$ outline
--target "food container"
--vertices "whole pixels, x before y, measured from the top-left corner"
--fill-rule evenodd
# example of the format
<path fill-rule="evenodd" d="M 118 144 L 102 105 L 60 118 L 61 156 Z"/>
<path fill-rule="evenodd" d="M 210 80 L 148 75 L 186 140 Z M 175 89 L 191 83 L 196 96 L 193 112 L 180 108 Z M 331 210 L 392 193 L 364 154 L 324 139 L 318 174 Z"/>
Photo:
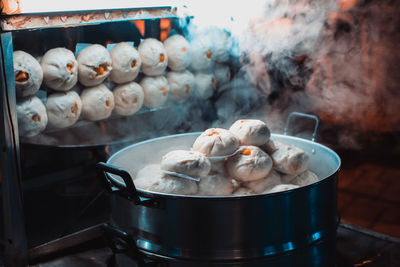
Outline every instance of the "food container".
<path fill-rule="evenodd" d="M 291 136 L 276 134 L 271 135 L 271 139 L 299 147 L 309 154 L 311 163 L 310 170 L 316 173 L 320 179 L 319 182 L 289 191 L 245 196 L 210 196 L 178 195 L 152 192 L 136 189 L 131 178 L 145 165 L 160 162 L 163 155 L 174 149 L 189 149 L 200 133 L 186 133 L 152 139 L 129 146 L 117 152 L 105 163 L 98 163 L 99 168 L 105 172 L 108 185 L 112 188 L 110 224 L 129 234 L 139 249 L 144 252 L 174 258 L 201 261 L 221 261 L 242 260 L 276 256 L 307 248 L 319 242 L 334 242 L 336 228 L 338 223 L 337 206 L 337 176 L 340 165 L 340 158 L 335 152 L 325 146 L 315 142 Z"/>

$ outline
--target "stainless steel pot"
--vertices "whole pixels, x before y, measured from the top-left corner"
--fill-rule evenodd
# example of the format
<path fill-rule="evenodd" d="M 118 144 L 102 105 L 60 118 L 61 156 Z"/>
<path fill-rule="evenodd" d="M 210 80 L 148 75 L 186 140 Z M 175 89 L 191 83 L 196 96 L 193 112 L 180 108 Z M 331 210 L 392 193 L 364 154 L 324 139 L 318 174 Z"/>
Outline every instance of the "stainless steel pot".
<path fill-rule="evenodd" d="M 106 180 L 115 189 L 111 201 L 111 224 L 131 234 L 139 249 L 159 255 L 176 258 L 196 260 L 232 260 L 265 257 L 302 249 L 323 240 L 334 239 L 337 223 L 337 176 L 340 164 L 340 158 L 335 152 L 323 145 L 303 139 L 286 135 L 272 134 L 272 139 L 302 148 L 310 155 L 311 161 L 310 169 L 320 177 L 320 181 L 311 185 L 284 192 L 246 196 L 193 196 L 158 193 L 136 189 L 132 180 L 138 170 L 148 164 L 160 162 L 163 155 L 174 149 L 189 149 L 200 133 L 188 133 L 152 139 L 126 147 L 115 154 L 106 163 L 99 163 L 99 167 L 107 173 Z"/>

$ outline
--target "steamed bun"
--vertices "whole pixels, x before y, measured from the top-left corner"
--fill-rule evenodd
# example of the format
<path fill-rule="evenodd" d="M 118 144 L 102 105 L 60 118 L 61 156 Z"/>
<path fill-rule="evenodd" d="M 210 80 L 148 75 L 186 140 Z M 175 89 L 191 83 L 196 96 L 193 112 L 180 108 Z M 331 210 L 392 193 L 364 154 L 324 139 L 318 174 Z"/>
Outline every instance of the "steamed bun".
<path fill-rule="evenodd" d="M 17 101 L 16 110 L 17 114 L 19 135 L 25 137 L 32 137 L 37 135 L 45 129 L 48 122 L 48 119 L 45 106 L 38 97 L 34 96 L 28 97 Z"/>
<path fill-rule="evenodd" d="M 41 67 L 38 61 L 34 57 L 27 53 L 23 51 L 13 51 L 13 60 L 15 81 L 16 97 L 25 97 L 33 95 L 38 91 L 41 85 L 43 78 L 43 72 Z"/>
<path fill-rule="evenodd" d="M 144 105 L 150 108 L 157 108 L 163 106 L 167 100 L 169 92 L 169 85 L 167 79 L 163 76 L 158 76 L 152 77 L 148 76 L 143 78 L 140 84 L 142 86 L 144 94 Z"/>
<path fill-rule="evenodd" d="M 246 182 L 258 180 L 263 178 L 267 176 L 270 172 L 272 168 L 272 159 L 263 151 L 259 148 L 255 146 L 241 146 L 241 151 L 228 159 L 226 164 L 227 170 L 230 176 L 240 181 Z"/>
<path fill-rule="evenodd" d="M 162 43 L 156 39 L 152 38 L 147 38 L 140 43 L 138 50 L 142 63 L 141 69 L 143 73 L 149 76 L 157 76 L 163 74 L 167 67 L 168 63 L 168 58 L 167 53 L 164 47 L 163 43 Z"/>
<path fill-rule="evenodd" d="M 139 111 L 143 104 L 144 98 L 144 94 L 143 90 L 141 86 L 135 82 L 131 82 L 119 85 L 114 88 L 113 91 L 115 106 L 114 110 L 117 114 L 125 116 L 131 115 Z"/>
<path fill-rule="evenodd" d="M 300 186 L 304 186 L 312 184 L 319 181 L 319 180 L 316 174 L 311 171 L 308 170 L 295 176 L 291 175 L 284 175 L 282 178 L 283 182 L 289 184 L 294 184 Z"/>
<path fill-rule="evenodd" d="M 310 165 L 310 161 L 309 157 L 305 151 L 297 147 L 288 145 L 278 142 L 274 142 L 276 149 L 271 155 L 274 163 L 274 168 L 280 172 L 285 174 L 296 175 L 301 173 L 307 170 Z"/>
<path fill-rule="evenodd" d="M 209 173 L 211 168 L 211 164 L 207 157 L 202 153 L 194 151 L 179 150 L 175 150 L 168 153 L 162 157 L 161 165 L 161 169 L 182 174 L 193 177 L 201 177 L 205 176 Z"/>
<path fill-rule="evenodd" d="M 238 149 L 239 145 L 238 141 L 235 136 L 226 129 L 218 128 L 210 128 L 203 132 L 195 141 L 192 147 L 193 151 L 197 151 L 202 153 L 208 156 L 225 156 L 229 155 L 233 153 Z"/>
<path fill-rule="evenodd" d="M 109 76 L 112 69 L 112 63 L 110 54 L 104 46 L 97 44 L 93 44 L 82 49 L 79 53 L 77 57 L 78 67 L 78 76 L 79 82 L 83 85 L 88 87 L 95 86 L 100 84 Z"/>
<path fill-rule="evenodd" d="M 41 66 L 43 71 L 44 79 L 44 83 L 50 88 L 56 91 L 67 91 L 71 89 L 77 83 L 78 79 L 78 63 L 72 51 L 62 47 L 59 47 L 48 50 L 44 55 L 41 61 Z"/>
<path fill-rule="evenodd" d="M 271 170 L 269 174 L 264 178 L 257 180 L 244 183 L 244 185 L 252 190 L 256 193 L 262 193 L 269 189 L 273 189 L 271 188 L 282 183 L 281 179 L 281 175 L 277 172 L 273 170 Z"/>
<path fill-rule="evenodd" d="M 146 190 L 157 192 L 172 194 L 180 194 L 185 195 L 196 194 L 198 190 L 197 182 L 190 180 L 186 179 L 167 175 L 162 172 L 159 164 L 150 164 L 141 169 L 134 178 L 134 182 L 137 187 L 141 189 Z"/>
<path fill-rule="evenodd" d="M 65 128 L 71 126 L 76 123 L 80 116 L 82 109 L 82 102 L 78 94 L 74 91 L 69 91 L 67 92 L 61 92 L 53 93 L 48 96 L 46 106 L 48 118 L 48 122 L 49 126 L 56 128 Z"/>
<path fill-rule="evenodd" d="M 270 131 L 266 124 L 260 120 L 252 119 L 241 119 L 243 120 L 238 120 L 234 123 L 232 125 L 229 129 L 230 133 L 231 132 L 236 136 L 239 141 L 241 145 L 249 145 L 260 146 L 265 144 L 269 140 L 270 136 Z"/>
<path fill-rule="evenodd" d="M 211 73 L 201 73 L 201 72 L 195 74 L 194 82 L 194 86 L 195 94 L 198 98 L 203 99 L 203 100 L 208 99 L 213 96 L 216 90 L 216 81 L 214 75 Z"/>
<path fill-rule="evenodd" d="M 204 177 L 202 177 L 198 185 L 198 195 L 211 196 L 222 196 L 231 195 L 234 189 L 234 186 L 231 179 L 223 176 L 221 175 L 215 174 L 217 175 L 211 175 Z"/>
<path fill-rule="evenodd" d="M 169 96 L 170 96 L 172 100 L 180 102 L 186 100 L 191 94 L 193 86 L 194 80 L 194 76 L 190 71 L 186 70 L 179 72 L 172 71 L 167 73 L 166 79 L 167 78 L 170 90 L 169 91 Z"/>
<path fill-rule="evenodd" d="M 213 60 L 215 56 L 214 54 L 213 41 L 210 37 L 204 34 L 199 34 L 196 38 L 192 40 L 190 44 L 191 48 L 191 57 L 190 62 L 191 60 L 190 68 L 196 71 L 201 71 L 210 70 L 214 64 Z"/>
<path fill-rule="evenodd" d="M 185 69 L 189 66 L 190 62 L 190 58 L 189 51 L 190 47 L 188 41 L 181 35 L 177 34 L 169 37 L 164 41 L 164 45 L 166 52 L 168 56 L 168 67 L 173 71 L 181 71 Z"/>
<path fill-rule="evenodd" d="M 151 185 L 149 186 L 148 190 L 151 191 L 166 193 L 171 194 L 192 195 L 196 194 L 198 190 L 198 186 L 196 182 L 194 181 L 182 178 L 165 175 L 160 178 Z"/>
<path fill-rule="evenodd" d="M 112 62 L 112 68 L 110 76 L 112 81 L 118 84 L 121 84 L 133 81 L 138 75 L 141 67 L 141 59 L 137 50 L 133 46 L 126 42 L 121 42 L 116 45 L 111 49 L 110 54 Z"/>
<path fill-rule="evenodd" d="M 101 84 L 94 87 L 87 88 L 83 90 L 81 94 L 82 106 L 83 106 L 82 111 L 82 117 L 88 120 L 92 121 L 96 121 L 108 118 L 111 114 L 115 106 L 113 93 L 103 84 Z"/>

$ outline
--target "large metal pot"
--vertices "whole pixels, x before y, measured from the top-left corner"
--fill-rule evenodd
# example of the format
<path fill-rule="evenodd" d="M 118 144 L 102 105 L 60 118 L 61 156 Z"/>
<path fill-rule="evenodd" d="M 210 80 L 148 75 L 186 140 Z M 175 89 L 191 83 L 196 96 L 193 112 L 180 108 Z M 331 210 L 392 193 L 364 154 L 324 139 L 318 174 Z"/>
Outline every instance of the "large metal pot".
<path fill-rule="evenodd" d="M 113 186 L 119 188 L 111 199 L 111 224 L 131 234 L 139 249 L 154 254 L 183 259 L 217 261 L 245 259 L 270 256 L 305 248 L 324 240 L 334 240 L 338 220 L 337 215 L 337 175 L 340 164 L 340 158 L 335 152 L 323 145 L 303 139 L 286 135 L 272 134 L 272 139 L 300 147 L 310 155 L 311 161 L 310 169 L 320 177 L 320 181 L 311 185 L 284 192 L 246 196 L 196 196 L 178 195 L 150 192 L 136 189 L 130 176 L 134 177 L 138 170 L 150 163 L 159 163 L 163 155 L 174 149 L 189 149 L 200 133 L 188 133 L 152 139 L 126 147 L 113 155 L 106 164 L 98 164 L 107 173 L 107 181 Z"/>

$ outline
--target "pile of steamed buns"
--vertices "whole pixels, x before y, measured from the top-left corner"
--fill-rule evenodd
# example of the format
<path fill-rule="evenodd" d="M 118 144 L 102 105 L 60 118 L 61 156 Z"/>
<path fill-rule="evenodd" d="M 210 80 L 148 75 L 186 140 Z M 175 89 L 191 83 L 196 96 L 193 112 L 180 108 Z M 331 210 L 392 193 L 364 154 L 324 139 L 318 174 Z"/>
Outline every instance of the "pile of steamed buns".
<path fill-rule="evenodd" d="M 229 129 L 211 128 L 203 132 L 194 142 L 190 150 L 174 150 L 163 156 L 160 164 L 150 164 L 141 169 L 134 177 L 134 182 L 137 187 L 148 191 L 187 195 L 219 196 L 264 194 L 290 190 L 319 181 L 317 175 L 308 170 L 310 163 L 309 155 L 303 150 L 297 147 L 270 140 L 270 131 L 265 123 L 259 120 L 249 119 L 236 121 Z M 176 173 L 185 175 L 194 178 L 200 178 L 200 182 L 177 176 Z"/>
<path fill-rule="evenodd" d="M 167 38 L 163 43 L 156 39 L 150 38 L 144 39 L 137 48 L 126 42 L 117 43 L 109 52 L 103 45 L 95 44 L 83 48 L 76 57 L 73 52 L 65 48 L 60 47 L 48 50 L 39 61 L 29 54 L 23 51 L 15 51 L 13 55 L 14 65 L 15 85 L 17 98 L 17 113 L 20 135 L 26 137 L 35 136 L 47 128 L 66 128 L 75 124 L 79 118 L 91 121 L 97 121 L 107 119 L 113 112 L 122 116 L 129 116 L 140 110 L 143 105 L 151 109 L 160 107 L 166 104 L 167 99 L 177 102 L 181 102 L 192 96 L 202 99 L 208 99 L 214 94 L 218 86 L 230 81 L 230 68 L 228 64 L 230 52 L 229 41 L 229 35 L 221 30 L 217 33 L 200 35 L 189 43 L 182 35 L 173 35 Z M 43 83 L 50 89 L 46 99 L 42 101 L 35 94 Z M 140 81 L 134 82 L 140 71 L 143 75 Z M 78 81 L 83 89 L 77 91 L 76 86 Z"/>

